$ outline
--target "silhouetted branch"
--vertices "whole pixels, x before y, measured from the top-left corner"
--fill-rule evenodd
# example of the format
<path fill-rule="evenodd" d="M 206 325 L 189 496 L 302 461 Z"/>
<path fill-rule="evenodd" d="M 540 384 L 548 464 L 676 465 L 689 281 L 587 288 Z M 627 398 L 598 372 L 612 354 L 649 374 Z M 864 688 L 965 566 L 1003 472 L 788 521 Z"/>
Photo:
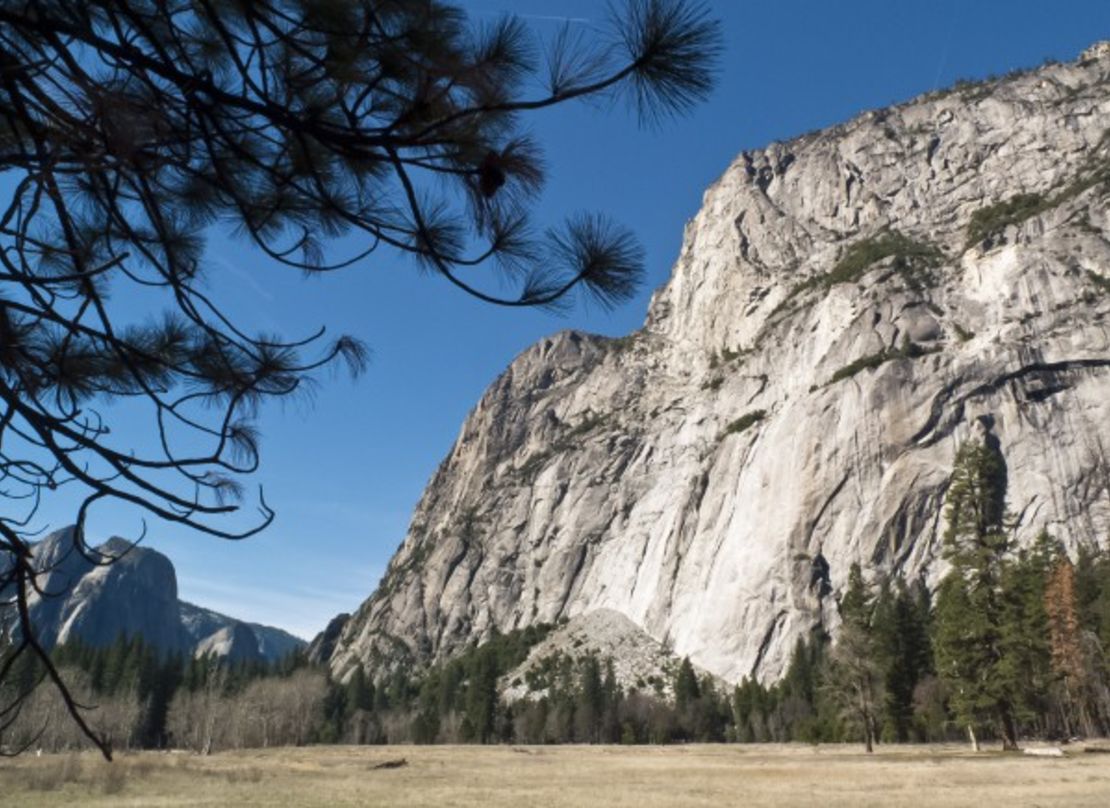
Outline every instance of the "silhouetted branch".
<path fill-rule="evenodd" d="M 0 518 L 0 630 L 11 629 L 14 655 L 34 654 L 82 730 L 107 754 L 107 745 L 88 728 L 33 627 L 27 597 L 51 597 L 39 587 L 29 527 L 44 497 L 63 488 L 81 490 L 75 549 L 94 563 L 112 563 L 84 544 L 84 527 L 94 505 L 112 499 L 216 537 L 239 540 L 263 529 L 275 516 L 259 490 L 256 517 L 245 527 L 230 527 L 227 518 L 242 511 L 243 477 L 259 468 L 259 435 L 251 420 L 263 401 L 305 394 L 319 370 L 342 366 L 355 375 L 366 366 L 368 351 L 349 335 L 326 342 L 324 329 L 300 341 L 246 331 L 209 292 L 205 237 L 215 223 L 229 224 L 266 258 L 312 275 L 390 256 L 414 259 L 470 295 L 501 306 L 562 306 L 576 289 L 607 307 L 633 295 L 643 271 L 643 253 L 631 234 L 597 215 L 578 215 L 563 228 L 533 228 L 530 214 L 546 177 L 541 147 L 520 129 L 524 114 L 581 98 L 628 94 L 643 121 L 683 111 L 709 92 L 720 35 L 701 4 L 684 0 L 633 0 L 610 12 L 609 32 L 562 32 L 545 44 L 517 17 L 474 27 L 460 8 L 434 0 L 261 0 L 245 3 L 138 0 L 0 0 L 0 170 L 11 179 L 11 198 L 0 213 L 0 493 L 8 507 Z M 148 445 L 131 446 L 113 429 L 116 399 L 144 409 L 153 424 Z M 128 297 L 156 301 L 163 313 L 143 319 L 127 306 Z M 515 290 L 500 295 L 478 270 L 488 263 Z M 330 257 L 327 244 L 347 235 L 363 239 L 353 250 Z"/>

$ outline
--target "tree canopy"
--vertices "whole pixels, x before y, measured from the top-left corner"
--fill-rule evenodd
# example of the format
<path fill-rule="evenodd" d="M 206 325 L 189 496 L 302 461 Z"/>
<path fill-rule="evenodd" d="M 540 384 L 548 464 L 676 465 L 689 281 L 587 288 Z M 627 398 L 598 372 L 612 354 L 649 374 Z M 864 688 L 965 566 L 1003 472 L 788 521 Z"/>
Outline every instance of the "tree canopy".
<path fill-rule="evenodd" d="M 631 232 L 598 213 L 573 214 L 562 226 L 537 226 L 530 215 L 545 178 L 542 149 L 524 128 L 530 113 L 581 98 L 623 98 L 645 124 L 685 112 L 708 94 L 721 38 L 702 4 L 688 0 L 632 0 L 610 7 L 604 29 L 566 27 L 545 41 L 512 15 L 477 26 L 454 4 L 429 0 L 0 0 L 0 168 L 11 194 L 0 216 L 0 484 L 6 504 L 0 523 L 2 622 L 15 626 L 0 681 L 20 653 L 36 654 L 81 721 L 30 622 L 26 602 L 38 585 L 31 550 L 32 518 L 42 498 L 63 487 L 81 490 L 76 550 L 89 555 L 83 531 L 89 509 L 104 498 L 123 500 L 154 516 L 227 538 L 243 538 L 267 526 L 274 514 L 260 493 L 257 519 L 241 528 L 224 519 L 241 506 L 242 478 L 259 464 L 258 433 L 251 416 L 261 402 L 302 392 L 317 370 L 343 362 L 357 373 L 367 354 L 356 339 L 247 333 L 225 312 L 206 260 L 204 239 L 213 226 L 229 227 L 253 245 L 261 257 L 311 274 L 373 261 L 411 259 L 471 295 L 502 306 L 554 306 L 577 290 L 608 307 L 630 297 L 642 276 L 643 253 Z M 122 398 L 150 418 L 150 446 L 116 443 L 111 402 Z M 335 256 L 328 244 L 343 234 L 362 237 L 354 253 Z M 19 699 L 0 706 L 0 723 L 18 713 Z M 515 285 L 515 292 L 499 296 L 492 274 Z"/>

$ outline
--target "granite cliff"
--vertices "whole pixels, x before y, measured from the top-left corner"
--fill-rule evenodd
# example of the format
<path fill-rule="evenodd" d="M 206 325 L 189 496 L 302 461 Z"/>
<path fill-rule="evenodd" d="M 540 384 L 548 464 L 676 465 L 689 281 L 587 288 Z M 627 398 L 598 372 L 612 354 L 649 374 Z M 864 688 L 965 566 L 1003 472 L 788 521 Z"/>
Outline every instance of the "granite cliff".
<path fill-rule="evenodd" d="M 836 596 L 855 560 L 870 570 L 939 579 L 943 500 L 959 442 L 988 433 L 1004 453 L 1018 541 L 1048 528 L 1069 546 L 1107 541 L 1110 519 L 1110 47 L 1098 44 L 1072 62 L 920 97 L 906 104 L 867 113 L 843 125 L 740 155 L 704 196 L 668 283 L 655 294 L 643 328 L 622 340 L 562 332 L 523 352 L 483 395 L 425 491 L 404 540 L 376 591 L 344 625 L 329 660 L 334 673 L 439 659 L 492 632 L 606 611 L 622 615 L 651 637 L 725 680 L 779 677 L 797 639 L 818 626 L 837 629 Z"/>
<path fill-rule="evenodd" d="M 41 641 L 48 647 L 76 640 L 100 647 L 111 643 L 121 636 L 141 636 L 147 643 L 168 652 L 201 655 L 213 654 L 234 661 L 275 661 L 306 645 L 303 641 L 279 629 L 238 620 L 178 599 L 176 572 L 169 558 L 156 551 L 115 537 L 84 555 L 75 545 L 73 528 L 66 528 L 50 534 L 32 547 L 34 567 L 41 571 L 36 582 L 39 591 L 32 591 L 28 599 L 29 613 Z M 14 607 L 0 608 L 0 625 L 15 625 Z"/>

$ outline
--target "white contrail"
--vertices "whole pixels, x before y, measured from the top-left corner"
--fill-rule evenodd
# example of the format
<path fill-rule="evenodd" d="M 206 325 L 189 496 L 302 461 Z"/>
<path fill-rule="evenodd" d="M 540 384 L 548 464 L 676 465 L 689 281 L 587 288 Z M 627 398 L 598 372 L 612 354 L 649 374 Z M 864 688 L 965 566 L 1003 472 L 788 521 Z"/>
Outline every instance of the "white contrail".
<path fill-rule="evenodd" d="M 505 10 L 497 11 L 489 10 L 474 10 L 470 13 L 481 15 L 494 16 L 511 15 L 523 19 L 589 25 L 593 22 L 590 18 L 538 14 L 520 13 Z"/>
<path fill-rule="evenodd" d="M 559 16 L 551 15 L 523 14 L 516 15 L 526 19 L 532 19 L 536 20 L 584 24 L 591 24 L 592 20 L 588 18 Z"/>
<path fill-rule="evenodd" d="M 248 286 L 260 297 L 268 302 L 273 302 L 275 298 L 273 294 L 259 283 L 248 271 L 232 263 L 219 255 L 213 255 L 209 258 L 221 266 L 227 271 L 238 277 L 244 284 Z"/>

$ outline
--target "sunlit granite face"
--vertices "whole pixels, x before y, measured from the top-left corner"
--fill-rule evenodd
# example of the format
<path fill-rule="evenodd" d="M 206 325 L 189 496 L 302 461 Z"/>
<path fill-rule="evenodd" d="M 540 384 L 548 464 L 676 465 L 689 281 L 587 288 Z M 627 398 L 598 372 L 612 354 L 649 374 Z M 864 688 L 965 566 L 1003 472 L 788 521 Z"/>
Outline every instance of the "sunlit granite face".
<path fill-rule="evenodd" d="M 76 545 L 72 527 L 54 532 L 32 546 L 32 565 L 39 573 L 28 595 L 28 611 L 38 640 L 47 648 L 73 641 L 104 647 L 123 637 L 140 637 L 148 644 L 164 651 L 202 656 L 213 655 L 236 661 L 276 661 L 305 646 L 303 641 L 279 629 L 241 621 L 179 600 L 175 568 L 169 558 L 154 550 L 116 537 L 97 547 L 81 549 Z M 0 610 L 0 627 L 18 633 L 16 610 L 12 605 Z"/>
<path fill-rule="evenodd" d="M 963 439 L 997 440 L 1008 464 L 1009 502 L 1022 543 L 1047 527 L 1070 548 L 1110 536 L 1110 210 L 1104 173 L 1110 159 L 1110 51 L 1097 45 L 1075 63 L 1050 66 L 1005 80 L 934 94 L 738 158 L 706 194 L 701 212 L 690 223 L 671 281 L 656 293 L 643 330 L 619 341 L 568 332 L 553 336 L 520 355 L 479 401 L 416 509 L 408 535 L 377 591 L 345 625 L 330 662 L 340 677 L 361 663 L 378 672 L 403 659 L 424 664 L 498 630 L 610 609 L 702 668 L 730 681 L 780 675 L 797 638 L 819 625 L 836 632 L 835 598 L 855 560 L 868 570 L 938 580 L 944 494 L 955 451 Z"/>

